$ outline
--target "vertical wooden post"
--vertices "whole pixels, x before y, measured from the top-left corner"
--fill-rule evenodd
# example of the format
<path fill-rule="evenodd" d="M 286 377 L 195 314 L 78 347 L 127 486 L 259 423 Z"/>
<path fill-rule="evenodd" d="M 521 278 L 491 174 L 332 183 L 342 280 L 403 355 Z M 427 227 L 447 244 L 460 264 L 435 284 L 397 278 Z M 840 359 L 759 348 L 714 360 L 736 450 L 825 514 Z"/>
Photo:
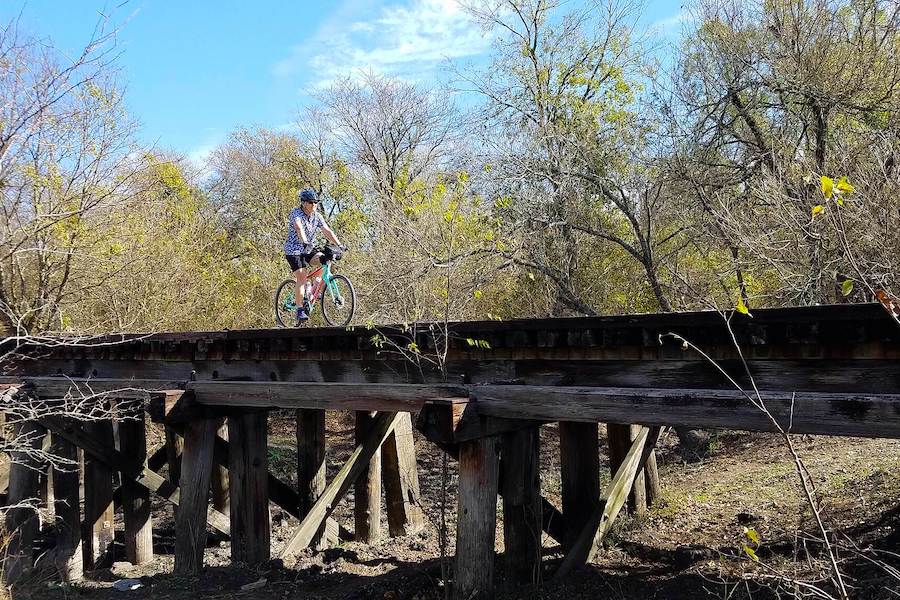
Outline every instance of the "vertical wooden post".
<path fill-rule="evenodd" d="M 215 438 L 218 424 L 213 418 L 189 422 L 185 428 L 183 451 L 181 456 L 179 509 L 176 513 L 175 570 L 178 574 L 197 574 L 202 566 L 207 537 L 206 519 L 213 462 Z"/>
<path fill-rule="evenodd" d="M 222 513 L 228 516 L 230 508 L 229 480 L 228 467 L 217 463 L 213 465 L 211 486 L 212 490 L 212 502 L 213 508 Z M 222 418 L 216 435 L 226 441 L 229 440 L 227 423 Z"/>
<path fill-rule="evenodd" d="M 78 454 L 76 446 L 59 436 L 53 436 L 51 448 L 53 455 L 70 464 L 55 470 L 53 479 L 54 499 L 57 531 L 54 563 L 62 581 L 69 582 L 80 580 L 83 575 L 83 564 L 80 507 L 80 479 Z"/>
<path fill-rule="evenodd" d="M 417 532 L 423 527 L 423 516 L 419 503 L 419 484 L 411 417 L 409 413 L 400 413 L 393 431 L 382 446 L 383 478 L 386 501 L 389 530 L 391 536 L 402 536 Z"/>
<path fill-rule="evenodd" d="M 270 558 L 270 520 L 268 502 L 267 423 L 267 413 L 262 410 L 228 418 L 230 490 L 230 515 L 233 562 L 251 564 L 263 563 Z"/>
<path fill-rule="evenodd" d="M 610 470 L 611 476 L 615 474 L 625 457 L 632 443 L 633 435 L 640 431 L 640 426 L 608 423 L 607 428 L 609 447 Z M 646 513 L 646 489 L 644 478 L 643 465 L 639 465 L 639 470 L 635 477 L 634 484 L 628 496 L 628 509 L 634 514 L 639 516 Z"/>
<path fill-rule="evenodd" d="M 355 537 L 357 541 L 373 543 L 380 539 L 381 502 L 381 451 L 379 448 L 372 457 L 367 467 L 355 484 L 355 505 L 354 509 L 355 523 Z M 357 445 L 362 444 L 371 428 L 373 417 L 371 413 L 364 411 L 357 411 L 355 425 L 355 441 Z"/>
<path fill-rule="evenodd" d="M 5 506 L 5 497 L 8 492 L 9 475 L 10 465 L 9 457 L 4 453 L 0 452 L 0 507 Z M 12 433 L 7 426 L 5 413 L 0 412 L 0 436 L 7 438 L 11 437 Z"/>
<path fill-rule="evenodd" d="M 454 595 L 457 600 L 468 600 L 474 598 L 491 598 L 493 593 L 494 555 L 499 465 L 499 439 L 493 436 L 460 443 L 458 493 L 458 515 Z"/>
<path fill-rule="evenodd" d="M 124 541 L 127 560 L 136 565 L 144 564 L 153 560 L 151 506 L 149 490 L 126 477 L 122 479 L 122 502 L 125 534 Z M 129 410 L 123 414 L 123 419 L 119 421 L 118 430 L 120 451 L 125 458 L 135 464 L 146 466 L 147 454 L 145 420 L 143 408 Z"/>
<path fill-rule="evenodd" d="M 541 572 L 542 535 L 539 454 L 539 428 L 531 428 L 504 434 L 502 438 L 500 488 L 503 499 L 504 560 L 507 588 L 513 589 L 521 584 L 539 584 Z"/>
<path fill-rule="evenodd" d="M 562 489 L 562 504 L 564 523 L 563 549 L 567 552 L 585 527 L 598 505 L 600 493 L 600 477 L 598 427 L 598 423 L 560 422 L 559 427 Z"/>
<path fill-rule="evenodd" d="M 44 518 L 42 524 L 42 529 L 51 525 L 53 521 L 52 517 L 55 513 L 54 506 L 54 502 L 53 479 L 54 475 L 52 466 L 48 461 L 40 465 L 40 471 L 38 474 L 38 487 L 41 510 L 44 511 Z M 43 449 L 49 452 L 52 442 L 52 434 L 48 431 L 41 443 Z"/>
<path fill-rule="evenodd" d="M 33 568 L 34 542 L 38 529 L 38 518 L 34 507 L 28 505 L 34 503 L 38 492 L 38 463 L 29 452 L 39 449 L 44 435 L 44 429 L 32 422 L 24 422 L 14 427 L 12 432 L 16 444 L 22 451 L 11 451 L 11 460 L 8 493 L 8 506 L 20 504 L 24 506 L 9 509 L 6 514 L 5 529 L 11 536 L 6 551 L 5 578 L 6 584 L 13 584 L 21 577 L 29 573 Z"/>
<path fill-rule="evenodd" d="M 181 456 L 183 452 L 183 438 L 170 428 L 165 427 L 166 449 L 169 481 L 177 485 L 180 480 L 181 464 Z"/>
<path fill-rule="evenodd" d="M 661 487 L 655 449 L 648 457 L 645 467 L 645 477 L 647 489 L 647 502 L 648 506 L 652 506 L 660 500 L 661 496 Z"/>
<path fill-rule="evenodd" d="M 325 418 L 325 410 L 299 409 L 296 414 L 296 429 L 298 461 L 297 466 L 298 492 L 299 504 L 298 508 L 301 519 L 305 517 L 326 488 Z M 325 536 L 325 523 L 313 536 L 310 546 L 317 550 L 323 549 L 328 545 Z"/>
<path fill-rule="evenodd" d="M 94 570 L 111 561 L 111 547 L 114 537 L 114 515 L 112 473 L 111 469 L 100 461 L 85 452 L 84 463 L 84 529 L 82 533 L 84 569 Z M 114 440 L 112 424 L 110 420 L 88 422 L 83 429 L 99 443 L 109 447 L 114 447 Z"/>
<path fill-rule="evenodd" d="M 645 516 L 647 512 L 647 500 L 646 473 L 645 464 L 641 463 L 638 468 L 632 489 L 629 495 L 629 505 L 635 516 Z M 639 434 L 642 428 L 640 425 L 629 425 L 629 447 Z"/>

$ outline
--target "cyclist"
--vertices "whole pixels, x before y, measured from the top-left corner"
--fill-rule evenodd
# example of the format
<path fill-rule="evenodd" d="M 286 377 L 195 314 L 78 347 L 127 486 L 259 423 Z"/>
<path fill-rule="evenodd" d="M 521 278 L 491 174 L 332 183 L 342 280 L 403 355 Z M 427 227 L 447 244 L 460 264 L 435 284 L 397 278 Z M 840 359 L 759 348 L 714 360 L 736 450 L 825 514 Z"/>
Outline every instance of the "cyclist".
<path fill-rule="evenodd" d="M 307 269 L 320 266 L 323 254 L 314 250 L 313 243 L 316 234 L 320 228 L 326 238 L 335 245 L 341 245 L 334 231 L 328 226 L 323 217 L 316 209 L 319 200 L 314 190 L 307 188 L 298 193 L 299 206 L 293 209 L 288 218 L 288 235 L 284 247 L 284 253 L 292 271 L 295 282 L 295 298 L 297 306 L 296 318 L 298 324 L 309 319 L 310 307 L 309 301 L 305 296 L 305 285 L 307 281 Z"/>

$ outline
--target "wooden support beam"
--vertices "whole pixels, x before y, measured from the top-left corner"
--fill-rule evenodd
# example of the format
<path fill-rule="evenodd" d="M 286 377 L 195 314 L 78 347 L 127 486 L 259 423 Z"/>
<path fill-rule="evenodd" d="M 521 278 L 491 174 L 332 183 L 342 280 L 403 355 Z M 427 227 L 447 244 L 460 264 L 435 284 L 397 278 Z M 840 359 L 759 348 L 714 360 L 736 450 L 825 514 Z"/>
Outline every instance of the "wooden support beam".
<path fill-rule="evenodd" d="M 583 530 L 572 547 L 566 554 L 555 575 L 556 580 L 563 577 L 574 569 L 594 559 L 602 544 L 604 538 L 627 499 L 628 494 L 640 465 L 644 463 L 658 441 L 661 430 L 658 426 L 649 428 L 641 428 L 625 458 L 601 497 L 600 503 L 587 526 Z"/>
<path fill-rule="evenodd" d="M 425 400 L 452 397 L 465 397 L 469 394 L 462 386 L 407 384 L 364 384 L 301 382 L 249 382 L 237 381 L 223 382 L 197 381 L 187 385 L 199 404 L 241 407 L 371 411 L 418 411 Z"/>
<path fill-rule="evenodd" d="M 203 564 L 203 554 L 206 546 L 207 532 L 204 516 L 207 511 L 213 460 L 214 444 L 218 423 L 213 419 L 206 419 L 187 424 L 185 431 L 180 484 L 181 494 L 179 506 L 176 516 L 175 574 L 192 575 L 198 574 Z"/>
<path fill-rule="evenodd" d="M 499 468 L 500 439 L 496 436 L 460 443 L 459 465 L 456 558 L 455 565 L 454 597 L 458 600 L 493 598 L 494 554 Z"/>
<path fill-rule="evenodd" d="M 261 411 L 240 415 L 228 417 L 230 491 L 231 552 L 232 562 L 251 565 L 267 561 L 270 557 L 270 527 L 267 449 L 267 412 Z"/>
<path fill-rule="evenodd" d="M 176 507 L 176 513 L 180 498 L 180 489 L 158 473 L 128 459 L 110 445 L 106 445 L 77 425 L 54 417 L 45 417 L 40 420 L 41 425 L 49 429 L 55 434 L 83 449 L 86 455 L 104 464 L 141 485 L 147 487 L 150 491 Z M 208 524 L 224 535 L 229 535 L 229 518 L 210 507 L 206 516 Z"/>
<path fill-rule="evenodd" d="M 167 452 L 165 443 L 163 443 L 147 458 L 147 467 L 154 471 L 160 471 L 167 463 Z"/>
<path fill-rule="evenodd" d="M 470 396 L 477 404 L 478 416 L 517 420 L 604 422 L 770 431 L 775 429 L 770 420 L 739 391 L 728 389 L 702 389 L 505 385 L 474 385 L 466 386 L 398 384 L 218 381 L 197 381 L 186 384 L 199 404 L 222 406 L 300 408 L 350 410 L 387 410 L 416 411 L 428 400 Z M 764 391 L 762 395 L 767 407 L 784 428 L 791 424 L 793 433 L 900 438 L 900 394 Z M 117 380 L 74 381 L 79 386 L 119 388 L 113 395 L 124 395 L 123 386 L 152 388 L 179 384 L 166 380 Z M 26 377 L 40 397 L 51 397 L 72 387 L 73 381 L 59 377 Z M 23 379 L 0 378 L 0 382 L 19 381 Z M 134 394 L 148 396 L 148 392 L 135 389 Z"/>
<path fill-rule="evenodd" d="M 6 514 L 5 530 L 10 536 L 6 551 L 4 567 L 6 584 L 14 584 L 32 571 L 34 564 L 34 544 L 38 529 L 38 518 L 34 504 L 38 491 L 38 463 L 32 453 L 40 448 L 45 432 L 38 424 L 31 422 L 19 422 L 11 429 L 15 440 L 14 446 L 20 449 L 12 452 L 10 469 L 8 495 L 8 508 Z"/>
<path fill-rule="evenodd" d="M 540 441 L 539 428 L 504 434 L 502 438 L 500 488 L 503 501 L 504 563 L 507 589 L 512 590 L 521 585 L 536 585 L 541 579 L 542 540 L 539 447 Z"/>
<path fill-rule="evenodd" d="M 629 505 L 634 515 L 639 518 L 646 516 L 648 507 L 646 483 L 646 465 L 649 460 L 649 454 L 647 459 L 639 464 L 628 500 Z M 630 446 L 639 434 L 642 429 L 641 425 L 630 425 L 628 441 Z M 611 473 L 611 476 L 615 475 Z"/>
<path fill-rule="evenodd" d="M 597 505 L 600 495 L 600 479 L 598 423 L 559 422 L 559 431 L 563 514 L 565 518 L 565 525 L 562 544 L 565 551 L 571 549 L 578 536 L 587 524 Z"/>
<path fill-rule="evenodd" d="M 284 483 L 269 471 L 268 476 L 269 500 L 295 518 L 302 519 L 303 515 L 298 510 L 300 502 L 297 492 L 290 486 Z M 352 541 L 353 534 L 332 519 L 328 519 L 325 528 L 328 539 L 336 543 L 340 541 Z M 214 460 L 216 465 L 227 468 L 229 461 L 230 447 L 229 442 L 217 436 L 215 441 Z M 173 431 L 183 435 L 184 425 L 178 424 L 172 426 Z M 224 515 L 220 515 L 219 519 L 224 519 L 226 527 L 225 533 L 229 532 L 228 520 Z M 219 514 L 214 509 L 212 514 Z"/>
<path fill-rule="evenodd" d="M 729 428 L 752 431 L 775 431 L 774 427 L 768 418 L 740 392 L 734 390 L 668 389 L 533 386 L 517 385 L 472 386 L 472 396 L 482 416 L 564 421 L 634 423 L 645 425 L 679 425 L 704 428 Z M 900 394 L 873 394 L 761 391 L 765 404 L 781 425 L 795 433 L 900 438 Z"/>
<path fill-rule="evenodd" d="M 297 513 L 301 519 L 307 515 L 323 492 L 326 486 L 325 419 L 326 414 L 324 410 L 298 409 L 296 415 L 297 465 L 297 492 L 298 496 Z M 315 534 L 310 544 L 314 549 L 320 550 L 326 548 L 325 529 L 324 525 Z"/>
<path fill-rule="evenodd" d="M 10 463 L 8 455 L 4 452 L 0 452 L 0 507 L 5 506 L 5 499 L 8 489 Z M 0 440 L 6 438 L 9 434 L 6 422 L 6 415 L 0 411 Z M 7 392 L 11 394 L 18 390 L 20 386 L 15 386 L 0 384 L 0 392 Z"/>
<path fill-rule="evenodd" d="M 340 500 L 346 494 L 350 487 L 363 473 L 371 458 L 380 447 L 396 423 L 397 413 L 378 413 L 364 441 L 355 447 L 349 458 L 323 492 L 312 508 L 305 517 L 283 551 L 282 557 L 289 556 L 309 546 L 321 525 L 331 514 Z"/>
<path fill-rule="evenodd" d="M 408 535 L 421 530 L 424 525 L 424 518 L 420 504 L 418 471 L 416 461 L 415 442 L 413 434 L 411 417 L 409 413 L 400 413 L 394 429 L 389 435 L 382 447 L 383 478 L 390 535 L 394 537 Z"/>
<path fill-rule="evenodd" d="M 140 565 L 153 561 L 151 502 L 150 501 L 150 490 L 127 477 L 123 477 L 121 488 L 124 525 L 124 540 L 126 559 L 134 565 Z M 142 407 L 124 414 L 118 425 L 119 449 L 122 454 L 143 468 L 147 468 L 146 424 Z"/>
<path fill-rule="evenodd" d="M 543 421 L 523 419 L 509 419 L 498 417 L 484 418 L 479 414 L 477 405 L 464 398 L 447 398 L 427 400 L 417 418 L 416 427 L 426 439 L 439 444 L 450 444 L 537 427 L 541 425 Z"/>
<path fill-rule="evenodd" d="M 149 392 L 149 399 L 147 410 L 151 420 L 156 423 L 186 423 L 207 418 L 214 416 L 213 411 L 197 403 L 192 392 L 181 389 L 170 389 Z"/>
<path fill-rule="evenodd" d="M 543 532 L 561 544 L 564 538 L 565 522 L 564 515 L 550 502 L 542 496 L 541 499 L 541 517 Z M 439 447 L 455 460 L 459 460 L 459 444 L 447 444 L 435 442 Z M 501 465 L 501 479 L 502 477 L 502 463 Z M 498 490 L 501 495 L 503 490 Z"/>
<path fill-rule="evenodd" d="M 77 446 L 58 435 L 53 435 L 51 450 L 54 456 L 69 464 L 54 471 L 53 484 L 57 534 L 54 555 L 54 565 L 62 581 L 69 582 L 80 580 L 83 575 L 83 563 L 80 508 L 80 477 Z"/>
<path fill-rule="evenodd" d="M 180 481 L 181 465 L 181 459 L 183 452 L 183 437 L 177 433 L 170 426 L 166 426 L 165 431 L 165 446 L 168 469 L 169 480 L 176 484 Z"/>
<path fill-rule="evenodd" d="M 373 453 L 355 484 L 354 505 L 355 536 L 357 541 L 361 541 L 371 544 L 377 542 L 381 537 L 381 474 L 382 466 L 380 446 Z M 357 445 L 362 444 L 367 437 L 374 421 L 374 415 L 366 411 L 357 411 L 355 415 L 355 440 Z M 400 420 L 399 414 L 395 420 Z"/>
<path fill-rule="evenodd" d="M 646 484 L 647 498 L 647 504 L 650 508 L 661 499 L 661 487 L 655 448 L 648 457 L 644 467 L 644 471 Z"/>
<path fill-rule="evenodd" d="M 114 539 L 113 470 L 110 465 L 92 453 L 85 456 L 84 479 L 84 529 L 82 533 L 84 569 L 91 571 L 112 563 L 111 547 Z M 83 427 L 85 434 L 98 444 L 108 448 L 114 448 L 113 428 L 110 419 L 86 422 Z"/>
<path fill-rule="evenodd" d="M 228 515 L 230 511 L 230 503 L 229 482 L 228 463 L 222 464 L 215 462 L 213 465 L 211 484 L 212 505 L 214 509 L 224 514 Z M 218 418 L 217 441 L 222 440 L 227 444 L 229 438 L 227 422 L 224 418 Z"/>
<path fill-rule="evenodd" d="M 38 481 L 38 486 L 40 505 L 43 515 L 41 529 L 45 529 L 51 525 L 55 514 L 53 481 L 54 473 L 53 465 L 46 461 L 39 466 Z M 50 433 L 46 432 L 41 444 L 43 451 L 49 451 L 52 443 L 52 437 Z"/>
<path fill-rule="evenodd" d="M 607 435 L 610 473 L 611 477 L 615 475 L 625 458 L 633 443 L 633 435 L 639 432 L 641 426 L 632 426 L 625 424 L 608 423 L 607 428 Z M 628 510 L 637 517 L 646 514 L 646 491 L 644 475 L 644 470 L 640 465 L 628 496 Z"/>

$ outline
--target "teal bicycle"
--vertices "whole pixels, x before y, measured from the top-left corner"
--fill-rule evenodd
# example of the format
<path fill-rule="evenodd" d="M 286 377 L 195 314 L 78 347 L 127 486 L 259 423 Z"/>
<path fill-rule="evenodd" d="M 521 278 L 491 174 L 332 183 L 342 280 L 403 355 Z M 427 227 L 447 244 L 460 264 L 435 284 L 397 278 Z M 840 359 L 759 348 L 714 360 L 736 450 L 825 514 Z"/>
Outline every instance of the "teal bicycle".
<path fill-rule="evenodd" d="M 347 326 L 351 321 L 355 312 L 356 296 L 351 281 L 346 276 L 332 273 L 331 263 L 341 259 L 345 249 L 334 245 L 328 245 L 323 248 L 314 250 L 322 253 L 321 266 L 309 272 L 307 279 L 306 297 L 310 304 L 310 321 L 313 321 L 313 309 L 317 303 L 321 305 L 321 314 L 326 324 L 334 326 Z M 275 295 L 275 316 L 277 324 L 282 327 L 292 327 L 296 321 L 295 279 L 287 279 L 278 286 Z"/>

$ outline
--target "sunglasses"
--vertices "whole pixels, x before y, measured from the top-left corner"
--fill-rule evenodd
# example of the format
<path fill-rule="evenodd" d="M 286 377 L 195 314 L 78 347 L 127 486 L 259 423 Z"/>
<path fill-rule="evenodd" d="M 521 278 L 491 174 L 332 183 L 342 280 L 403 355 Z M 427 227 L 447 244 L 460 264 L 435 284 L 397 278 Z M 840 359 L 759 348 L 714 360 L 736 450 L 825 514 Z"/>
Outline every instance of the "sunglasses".
<path fill-rule="evenodd" d="M 302 202 L 312 204 L 314 205 L 319 203 L 319 200 L 312 201 L 310 200 L 302 200 Z"/>

